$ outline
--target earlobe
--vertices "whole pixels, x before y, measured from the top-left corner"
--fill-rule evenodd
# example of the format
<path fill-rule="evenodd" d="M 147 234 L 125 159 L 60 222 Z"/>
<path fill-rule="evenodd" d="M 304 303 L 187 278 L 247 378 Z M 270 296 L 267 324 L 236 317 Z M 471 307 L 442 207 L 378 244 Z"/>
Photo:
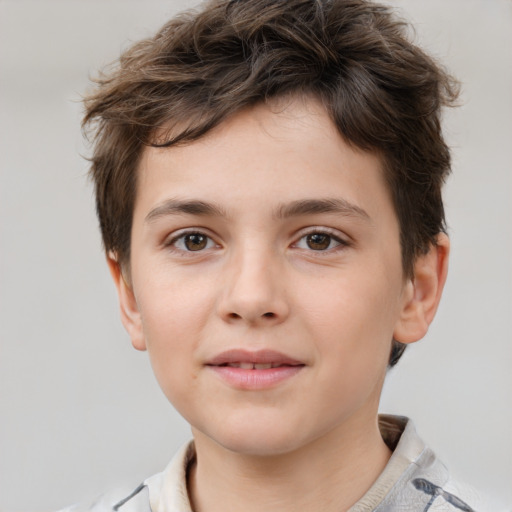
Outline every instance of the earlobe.
<path fill-rule="evenodd" d="M 107 261 L 112 278 L 117 289 L 120 307 L 121 320 L 132 341 L 132 345 L 138 350 L 146 350 L 146 345 L 142 327 L 141 317 L 132 286 L 126 279 L 115 255 L 111 251 L 107 256 Z"/>
<path fill-rule="evenodd" d="M 404 289 L 402 310 L 399 320 L 395 326 L 394 339 L 402 343 L 412 343 L 419 340 L 426 334 L 438 308 L 447 275 L 449 250 L 449 240 L 446 234 L 442 233 L 437 236 L 437 243 L 431 247 L 427 253 L 418 257 L 414 265 L 414 276 L 406 284 Z"/>

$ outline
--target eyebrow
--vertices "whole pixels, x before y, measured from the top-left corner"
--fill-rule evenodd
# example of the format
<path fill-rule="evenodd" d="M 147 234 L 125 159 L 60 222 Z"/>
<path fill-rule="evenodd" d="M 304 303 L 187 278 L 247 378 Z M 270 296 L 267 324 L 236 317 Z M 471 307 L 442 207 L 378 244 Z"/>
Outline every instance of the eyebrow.
<path fill-rule="evenodd" d="M 369 215 L 365 210 L 354 204 L 342 198 L 327 198 L 325 199 L 307 199 L 294 201 L 290 203 L 279 206 L 275 213 L 275 218 L 287 218 L 297 216 L 312 214 L 332 213 L 340 215 L 360 218 L 366 221 L 372 220 Z"/>
<path fill-rule="evenodd" d="M 207 202 L 199 200 L 186 200 L 170 199 L 151 210 L 145 218 L 145 222 L 151 222 L 163 216 L 185 214 L 200 216 L 226 216 L 226 214 L 222 208 L 214 203 Z"/>
<path fill-rule="evenodd" d="M 282 219 L 304 215 L 329 213 L 360 218 L 367 221 L 371 220 L 367 212 L 363 209 L 344 199 L 338 198 L 326 198 L 324 199 L 303 199 L 284 204 L 279 205 L 274 212 L 273 216 L 277 219 Z M 226 211 L 219 205 L 214 203 L 198 200 L 189 200 L 169 199 L 150 211 L 144 221 L 149 223 L 163 216 L 185 214 L 200 216 L 208 216 L 227 217 Z"/>

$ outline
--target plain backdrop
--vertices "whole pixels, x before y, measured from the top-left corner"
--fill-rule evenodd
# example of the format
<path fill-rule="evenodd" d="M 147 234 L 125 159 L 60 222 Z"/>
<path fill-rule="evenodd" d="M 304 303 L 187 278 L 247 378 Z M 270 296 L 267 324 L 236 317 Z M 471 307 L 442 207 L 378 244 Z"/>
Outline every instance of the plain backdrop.
<path fill-rule="evenodd" d="M 163 469 L 179 445 L 190 436 L 188 427 L 167 402 L 154 381 L 146 354 L 134 351 L 119 321 L 117 300 L 104 262 L 84 154 L 88 154 L 79 129 L 81 113 L 80 95 L 88 88 L 88 75 L 117 57 L 129 42 L 151 34 L 176 11 L 194 5 L 187 1 L 71 0 L 0 0 L 0 509 L 4 511 L 42 511 L 55 509 L 124 483 L 134 484 Z M 420 435 L 435 449 L 455 474 L 491 495 L 512 503 L 512 264 L 512 3 L 508 0 L 393 0 L 401 14 L 415 23 L 417 40 L 445 63 L 463 83 L 463 107 L 446 113 L 446 133 L 454 155 L 454 172 L 446 188 L 446 208 L 453 247 L 450 274 L 440 311 L 425 340 L 411 347 L 386 383 L 381 410 L 413 417 Z"/>

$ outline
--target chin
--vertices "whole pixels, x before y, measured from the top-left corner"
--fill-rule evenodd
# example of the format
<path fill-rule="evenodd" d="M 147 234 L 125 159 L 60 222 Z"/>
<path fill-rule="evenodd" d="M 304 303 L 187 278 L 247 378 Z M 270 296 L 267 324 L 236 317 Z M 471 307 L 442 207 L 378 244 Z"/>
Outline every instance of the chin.
<path fill-rule="evenodd" d="M 218 429 L 205 433 L 212 439 L 224 448 L 232 452 L 245 455 L 267 457 L 282 455 L 294 451 L 307 442 L 307 440 L 298 437 L 300 428 L 293 429 L 289 427 L 285 427 L 281 421 L 279 425 L 261 418 L 259 420 L 239 422 L 235 424 L 227 422 Z"/>
<path fill-rule="evenodd" d="M 232 452 L 243 455 L 261 457 L 268 457 L 277 456 L 292 452 L 297 448 L 290 438 L 286 439 L 281 439 L 273 437 L 269 437 L 265 431 L 257 435 L 249 436 L 242 438 L 233 436 L 225 441 L 220 443 L 224 448 Z"/>

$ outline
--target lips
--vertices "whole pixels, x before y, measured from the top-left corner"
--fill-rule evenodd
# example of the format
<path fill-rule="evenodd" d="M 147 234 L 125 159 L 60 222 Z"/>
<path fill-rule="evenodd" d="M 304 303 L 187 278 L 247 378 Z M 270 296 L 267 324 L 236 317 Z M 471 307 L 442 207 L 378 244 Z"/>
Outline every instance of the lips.
<path fill-rule="evenodd" d="M 279 352 L 271 350 L 261 350 L 253 352 L 244 350 L 235 349 L 221 353 L 206 363 L 209 366 L 223 366 L 236 367 L 244 369 L 267 369 L 282 366 L 301 366 L 305 365 L 301 361 L 294 359 Z"/>
<path fill-rule="evenodd" d="M 231 350 L 222 353 L 207 362 L 206 367 L 212 370 L 223 382 L 231 387 L 242 390 L 262 390 L 275 387 L 296 375 L 305 367 L 305 363 L 273 350 L 262 350 L 254 352 L 243 350 Z"/>
<path fill-rule="evenodd" d="M 260 370 L 279 367 L 284 365 L 280 363 L 263 363 L 241 362 L 237 362 L 235 363 L 228 363 L 221 366 L 226 366 L 235 368 Z"/>

